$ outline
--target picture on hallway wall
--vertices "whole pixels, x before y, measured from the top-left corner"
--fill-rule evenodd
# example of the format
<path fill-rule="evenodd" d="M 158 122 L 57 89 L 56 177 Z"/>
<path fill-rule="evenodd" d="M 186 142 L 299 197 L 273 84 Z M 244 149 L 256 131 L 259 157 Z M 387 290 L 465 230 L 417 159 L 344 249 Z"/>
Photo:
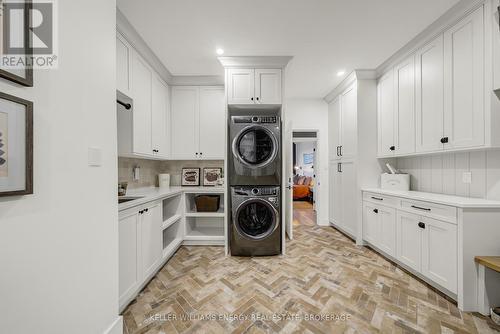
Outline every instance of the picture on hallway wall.
<path fill-rule="evenodd" d="M 11 196 L 33 194 L 33 103 L 23 99 L 0 92 L 0 196 Z"/>
<path fill-rule="evenodd" d="M 204 178 L 203 181 L 203 185 L 206 186 L 216 186 L 222 176 L 222 168 L 204 168 L 203 171 Z"/>
<path fill-rule="evenodd" d="M 314 153 L 304 153 L 303 156 L 303 160 L 304 164 L 309 165 L 309 164 L 313 164 L 314 158 Z"/>
<path fill-rule="evenodd" d="M 183 168 L 182 170 L 181 185 L 184 186 L 200 186 L 200 168 Z"/>

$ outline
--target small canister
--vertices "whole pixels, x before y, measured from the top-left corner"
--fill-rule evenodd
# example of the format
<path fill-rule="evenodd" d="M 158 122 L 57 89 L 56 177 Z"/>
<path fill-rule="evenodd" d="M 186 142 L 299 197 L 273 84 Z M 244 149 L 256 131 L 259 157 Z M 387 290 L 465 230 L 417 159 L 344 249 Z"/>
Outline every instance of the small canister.
<path fill-rule="evenodd" d="M 158 177 L 159 183 L 159 187 L 162 188 L 168 188 L 170 185 L 170 174 L 159 174 Z"/>

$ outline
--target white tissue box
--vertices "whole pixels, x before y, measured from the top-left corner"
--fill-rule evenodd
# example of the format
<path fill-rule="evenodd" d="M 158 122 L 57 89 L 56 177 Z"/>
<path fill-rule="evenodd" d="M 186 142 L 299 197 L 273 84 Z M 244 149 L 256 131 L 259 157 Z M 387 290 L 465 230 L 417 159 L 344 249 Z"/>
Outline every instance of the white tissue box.
<path fill-rule="evenodd" d="M 394 190 L 409 191 L 410 189 L 410 175 L 408 174 L 391 174 L 385 173 L 381 175 L 381 189 Z"/>

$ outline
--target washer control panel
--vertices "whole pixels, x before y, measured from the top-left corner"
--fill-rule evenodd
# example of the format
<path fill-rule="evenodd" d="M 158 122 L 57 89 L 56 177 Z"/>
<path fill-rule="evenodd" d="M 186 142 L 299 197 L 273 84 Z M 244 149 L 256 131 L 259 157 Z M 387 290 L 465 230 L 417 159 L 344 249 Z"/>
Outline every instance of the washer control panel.
<path fill-rule="evenodd" d="M 275 196 L 279 195 L 279 193 L 280 187 L 274 187 L 276 186 L 271 187 L 253 186 L 247 186 L 243 187 L 235 187 L 231 190 L 233 190 L 233 194 L 243 196 L 255 197 L 262 196 Z"/>
<path fill-rule="evenodd" d="M 279 123 L 279 117 L 275 116 L 232 116 L 232 119 L 233 123 L 238 124 L 245 123 L 270 124 L 274 124 Z"/>

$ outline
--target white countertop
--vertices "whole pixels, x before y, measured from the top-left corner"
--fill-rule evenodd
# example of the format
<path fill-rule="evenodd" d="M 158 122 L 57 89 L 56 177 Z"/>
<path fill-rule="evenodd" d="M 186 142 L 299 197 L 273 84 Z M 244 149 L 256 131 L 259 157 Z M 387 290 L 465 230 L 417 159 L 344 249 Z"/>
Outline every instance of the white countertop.
<path fill-rule="evenodd" d="M 500 201 L 496 201 L 478 198 L 474 198 L 440 194 L 415 191 L 405 191 L 389 190 L 377 188 L 366 188 L 361 191 L 376 193 L 384 195 L 399 197 L 409 199 L 429 202 L 463 208 L 500 208 Z"/>
<path fill-rule="evenodd" d="M 132 189 L 128 190 L 126 196 L 120 196 L 120 198 L 135 197 L 141 197 L 118 205 L 118 210 L 121 211 L 133 207 L 157 200 L 174 196 L 183 193 L 212 193 L 223 194 L 225 191 L 225 187 L 191 187 L 171 186 L 167 188 L 152 187 Z"/>

